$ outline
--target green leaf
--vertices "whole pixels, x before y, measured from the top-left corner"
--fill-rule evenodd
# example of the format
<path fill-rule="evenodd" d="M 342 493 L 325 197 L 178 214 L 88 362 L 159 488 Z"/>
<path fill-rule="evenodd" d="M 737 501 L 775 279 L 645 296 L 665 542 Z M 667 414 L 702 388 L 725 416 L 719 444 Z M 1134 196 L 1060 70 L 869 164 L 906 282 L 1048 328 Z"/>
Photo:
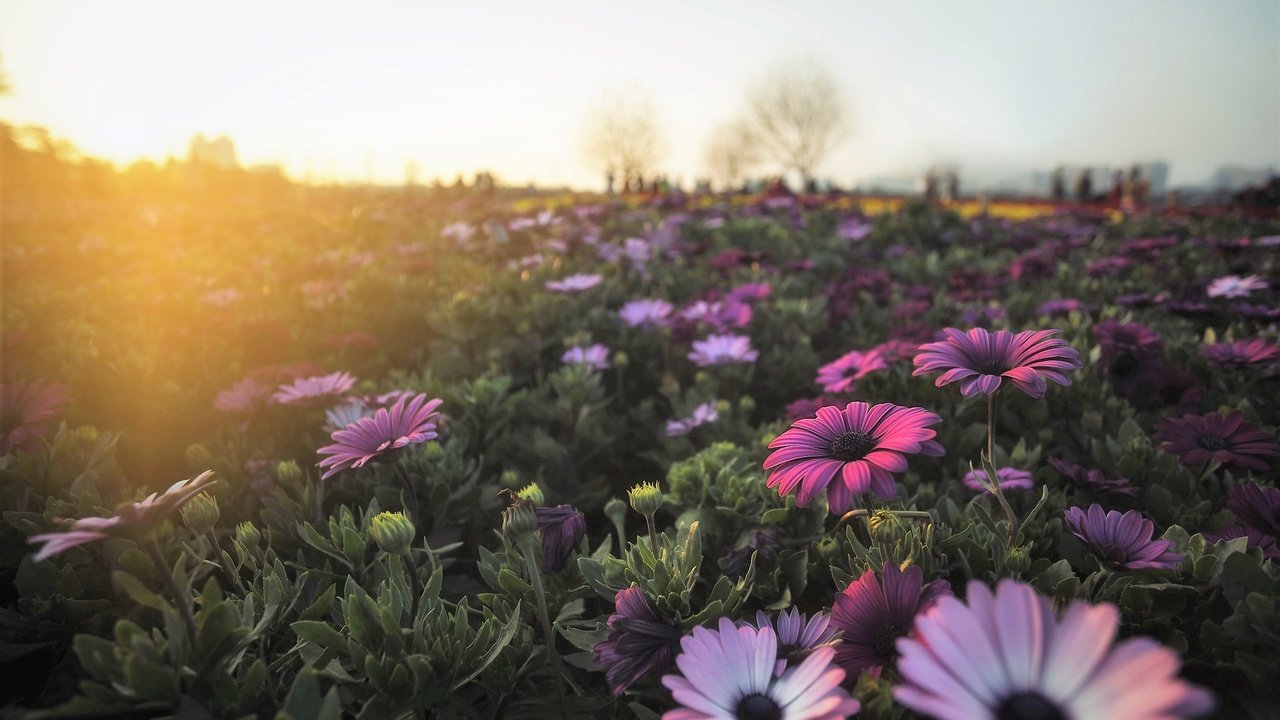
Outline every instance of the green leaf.
<path fill-rule="evenodd" d="M 299 639 L 313 643 L 323 648 L 328 649 L 340 650 L 346 648 L 346 640 L 340 633 L 327 623 L 316 621 L 300 621 L 291 623 L 291 627 Z"/>
<path fill-rule="evenodd" d="M 162 610 L 171 605 L 162 596 L 147 589 L 135 576 L 123 571 L 114 571 L 112 576 L 116 586 L 138 604 L 156 610 Z"/>

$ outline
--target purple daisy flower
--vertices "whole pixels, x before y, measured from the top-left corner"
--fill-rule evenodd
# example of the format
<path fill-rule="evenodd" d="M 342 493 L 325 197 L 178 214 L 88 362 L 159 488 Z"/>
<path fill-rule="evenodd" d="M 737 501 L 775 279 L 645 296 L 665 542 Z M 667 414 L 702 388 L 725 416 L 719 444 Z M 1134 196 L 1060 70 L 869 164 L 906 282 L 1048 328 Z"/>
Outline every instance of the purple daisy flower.
<path fill-rule="evenodd" d="M 583 365 L 592 370 L 602 371 L 610 367 L 609 354 L 609 349 L 601 344 L 594 344 L 586 347 L 577 346 L 569 348 L 561 357 L 562 362 L 568 365 Z"/>
<path fill-rule="evenodd" d="M 770 283 L 765 282 L 761 283 L 746 283 L 738 286 L 733 289 L 727 294 L 726 299 L 742 303 L 751 303 L 766 299 L 771 295 L 772 290 Z"/>
<path fill-rule="evenodd" d="M 438 415 L 437 409 L 443 402 L 438 398 L 428 402 L 425 393 L 411 399 L 402 398 L 389 408 L 380 408 L 372 417 L 364 417 L 331 435 L 334 444 L 318 448 L 317 454 L 324 456 L 316 465 L 326 469 L 321 478 L 326 479 L 344 469 L 362 467 L 371 460 L 403 447 L 424 442 L 438 437 L 434 420 Z"/>
<path fill-rule="evenodd" d="M 874 351 L 852 351 L 819 368 L 815 383 L 822 387 L 823 393 L 852 393 L 856 386 L 856 382 L 872 372 L 885 369 L 887 366 L 883 357 Z"/>
<path fill-rule="evenodd" d="M 923 569 L 913 564 L 903 571 L 896 562 L 889 561 L 883 568 L 883 579 L 878 579 L 874 570 L 869 570 L 836 595 L 832 609 L 831 626 L 843 633 L 835 654 L 836 661 L 852 679 L 865 672 L 877 678 L 885 667 L 890 667 L 898 657 L 896 638 L 907 636 L 912 630 L 916 615 L 929 607 L 942 596 L 950 594 L 950 586 L 944 579 L 923 584 Z"/>
<path fill-rule="evenodd" d="M 66 530 L 34 535 L 28 538 L 28 542 L 34 544 L 45 543 L 34 559 L 39 562 L 74 547 L 110 537 L 131 537 L 147 532 L 161 522 L 171 517 L 193 498 L 214 482 L 214 472 L 209 470 L 192 479 L 186 479 L 173 484 L 162 493 L 153 493 L 141 501 L 120 503 L 116 509 L 116 515 L 111 517 L 93 517 L 77 519 Z"/>
<path fill-rule="evenodd" d="M 554 292 L 570 294 L 579 293 L 595 287 L 602 281 L 602 276 L 598 274 L 573 274 L 559 280 L 546 282 L 544 287 Z"/>
<path fill-rule="evenodd" d="M 810 655 L 801 663 L 778 676 L 773 671 L 778 651 L 777 638 L 772 628 L 737 627 L 729 618 L 721 618 L 717 631 L 698 626 L 681 640 L 681 653 L 675 661 L 681 673 L 663 676 L 662 681 L 680 707 L 665 712 L 662 720 L 751 720 L 791 718 L 809 720 L 842 720 L 857 712 L 861 706 L 840 685 L 846 673 L 833 663 L 834 651 L 830 648 L 821 648 Z"/>
<path fill-rule="evenodd" d="M 535 507 L 535 514 L 537 518 L 537 527 L 540 532 L 542 543 L 541 571 L 545 573 L 559 572 L 563 569 L 586 533 L 585 517 L 571 505 L 563 504 L 551 508 Z"/>
<path fill-rule="evenodd" d="M 943 456 L 944 450 L 934 439 L 936 432 L 928 428 L 942 421 L 939 416 L 922 408 L 911 408 L 885 403 L 873 406 L 862 402 L 851 402 L 843 409 L 833 406 L 819 408 L 815 418 L 798 420 L 768 445 L 773 451 L 762 465 L 769 474 L 767 485 L 784 495 L 796 492 L 798 506 L 806 507 L 820 490 L 826 489 L 828 504 L 833 513 L 841 514 L 849 509 L 854 495 L 871 492 L 882 498 L 892 498 L 897 491 L 892 474 L 904 471 L 908 467 L 905 455 L 918 453 L 933 456 Z"/>
<path fill-rule="evenodd" d="M 1051 300 L 1043 303 L 1037 308 L 1037 315 L 1046 316 L 1050 317 L 1060 315 L 1064 316 L 1068 315 L 1072 312 L 1078 312 L 1084 314 L 1090 313 L 1090 307 L 1077 299 L 1071 298 Z"/>
<path fill-rule="evenodd" d="M 1246 538 L 1246 548 L 1251 549 L 1260 549 L 1266 558 L 1274 560 L 1280 560 L 1280 549 L 1276 544 L 1276 537 L 1262 532 L 1252 527 L 1237 524 L 1224 528 L 1219 531 L 1205 531 L 1203 535 L 1206 541 L 1211 544 L 1242 537 Z"/>
<path fill-rule="evenodd" d="M 1031 490 L 1033 485 L 1031 472 L 1011 467 L 1001 467 L 996 470 L 996 476 L 1002 491 L 1013 490 Z M 990 494 L 989 479 L 985 470 L 975 469 L 966 473 L 962 479 L 963 484 L 972 491 Z"/>
<path fill-rule="evenodd" d="M 1181 419 L 1166 418 L 1155 425 L 1153 439 L 1162 442 L 1161 448 L 1164 452 L 1179 456 L 1183 465 L 1197 465 L 1212 460 L 1240 474 L 1253 470 L 1261 472 L 1269 468 L 1271 459 L 1280 458 L 1280 445 L 1275 438 L 1245 420 L 1240 410 L 1229 414 L 1213 413 L 1202 415 L 1184 415 Z"/>
<path fill-rule="evenodd" d="M 1095 495 L 1117 498 L 1132 498 L 1137 496 L 1137 489 L 1131 486 L 1128 478 L 1107 479 L 1100 469 L 1087 469 L 1075 464 L 1059 458 L 1051 458 L 1047 461 L 1055 470 L 1076 487 Z"/>
<path fill-rule="evenodd" d="M 980 581 L 969 582 L 966 602 L 946 596 L 916 619 L 916 637 L 897 640 L 901 656 L 897 668 L 904 681 L 893 689 L 894 699 L 915 712 L 941 720 L 968 720 L 979 718 L 1126 720 L 1133 718 L 1173 719 L 1197 716 L 1213 709 L 1213 699 L 1209 692 L 1178 679 L 1178 654 L 1147 637 L 1137 637 L 1114 643 L 1120 615 L 1115 605 L 1073 602 L 1059 620 L 1049 599 L 1039 595 L 1031 586 L 1005 578 L 994 593 Z"/>
<path fill-rule="evenodd" d="M 618 592 L 615 598 L 615 613 L 605 622 L 610 630 L 609 636 L 594 647 L 593 655 L 596 663 L 605 669 L 606 679 L 615 697 L 620 696 L 631 686 L 649 673 L 668 669 L 671 665 L 681 633 L 673 621 L 661 617 L 652 609 L 647 598 L 639 588 L 634 586 Z"/>
<path fill-rule="evenodd" d="M 33 451 L 48 429 L 48 424 L 62 412 L 68 402 L 67 388 L 61 385 L 48 383 L 43 378 L 31 382 L 21 381 L 0 385 L 0 456 L 6 455 L 16 448 L 28 452 Z"/>
<path fill-rule="evenodd" d="M 719 417 L 715 401 L 709 401 L 696 406 L 691 415 L 685 418 L 667 421 L 665 434 L 669 437 L 677 437 L 686 435 L 699 426 L 717 421 Z"/>
<path fill-rule="evenodd" d="M 1238 341 L 1230 343 L 1218 343 L 1205 345 L 1201 349 L 1200 354 L 1218 367 L 1227 370 L 1238 370 L 1250 367 L 1263 367 L 1276 363 L 1280 358 L 1280 346 L 1274 343 L 1269 343 L 1259 337 L 1254 339 Z"/>
<path fill-rule="evenodd" d="M 687 357 L 698 366 L 703 367 L 732 364 L 753 363 L 758 357 L 758 351 L 752 348 L 749 337 L 736 335 L 717 335 L 713 334 L 702 340 L 697 340 L 692 343 L 692 350 Z"/>
<path fill-rule="evenodd" d="M 619 311 L 619 316 L 630 327 L 653 326 L 660 326 L 666 323 L 673 310 L 672 304 L 664 300 L 658 299 L 638 299 L 626 303 Z"/>
<path fill-rule="evenodd" d="M 356 383 L 356 378 L 345 372 L 336 372 L 332 374 L 295 379 L 291 384 L 281 385 L 271 397 L 272 401 L 279 404 L 300 407 L 320 407 L 328 404 L 348 391 Z"/>
<path fill-rule="evenodd" d="M 1243 277 L 1233 275 L 1229 275 L 1215 279 L 1207 286 L 1206 293 L 1210 298 L 1237 298 L 1246 297 L 1257 290 L 1263 290 L 1269 287 L 1268 283 L 1256 274 Z"/>
<path fill-rule="evenodd" d="M 777 638 L 778 656 L 774 670 L 775 675 L 781 675 L 787 667 L 799 665 L 805 658 L 822 647 L 835 647 L 838 640 L 838 629 L 831 625 L 829 614 L 822 612 L 815 613 L 811 618 L 794 608 L 779 612 L 776 621 L 772 621 L 764 611 L 757 611 L 755 626 L 760 629 L 767 627 L 773 629 Z"/>
<path fill-rule="evenodd" d="M 1263 487 L 1255 483 L 1233 485 L 1229 490 L 1227 509 L 1246 526 L 1271 536 L 1280 535 L 1280 489 L 1272 487 Z"/>
<path fill-rule="evenodd" d="M 1047 379 L 1063 386 L 1071 385 L 1071 380 L 1063 373 L 1082 367 L 1078 351 L 1054 336 L 1061 331 L 1055 330 L 1026 331 L 1015 334 L 1008 331 L 989 332 L 978 327 L 965 333 L 953 328 L 943 330 L 947 340 L 923 345 L 915 360 L 914 376 L 943 370 L 934 384 L 938 387 L 962 380 L 961 392 L 964 397 L 995 393 L 1006 379 L 1031 397 L 1040 398 L 1045 395 Z"/>
<path fill-rule="evenodd" d="M 1118 511 L 1105 511 L 1099 504 L 1092 504 L 1087 511 L 1077 507 L 1069 508 L 1065 513 L 1066 528 L 1107 566 L 1118 569 L 1132 570 L 1145 569 L 1177 569 L 1185 559 L 1174 550 L 1174 541 L 1153 539 L 1154 523 L 1134 509 L 1122 514 Z"/>

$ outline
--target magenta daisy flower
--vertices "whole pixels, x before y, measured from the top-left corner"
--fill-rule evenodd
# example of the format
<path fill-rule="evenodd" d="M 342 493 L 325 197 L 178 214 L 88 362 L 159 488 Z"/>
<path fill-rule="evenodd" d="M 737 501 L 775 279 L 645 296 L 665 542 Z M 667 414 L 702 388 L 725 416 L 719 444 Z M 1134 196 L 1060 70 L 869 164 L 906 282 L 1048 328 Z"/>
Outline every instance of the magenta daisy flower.
<path fill-rule="evenodd" d="M 696 406 L 691 415 L 687 417 L 668 421 L 665 429 L 667 437 L 677 437 L 686 435 L 699 426 L 717 421 L 719 417 L 715 401 L 709 401 Z"/>
<path fill-rule="evenodd" d="M 944 579 L 923 584 L 923 571 L 918 565 L 910 565 L 904 572 L 896 562 L 889 561 L 883 568 L 883 579 L 877 579 L 875 570 L 869 570 L 836 595 L 832 609 L 831 626 L 843 634 L 836 648 L 835 660 L 852 679 L 865 672 L 877 678 L 884 667 L 892 666 L 898 656 L 896 638 L 907 636 L 912 630 L 915 617 L 943 596 L 950 594 L 950 586 Z"/>
<path fill-rule="evenodd" d="M 766 484 L 783 495 L 796 492 L 798 506 L 806 507 L 821 490 L 826 489 L 828 504 L 833 514 L 848 511 L 854 495 L 871 492 L 882 498 L 892 498 L 896 492 L 893 474 L 906 470 L 906 454 L 944 455 L 943 447 L 933 440 L 937 433 L 929 427 L 942 421 L 938 415 L 917 407 L 910 408 L 887 403 L 872 406 L 862 402 L 851 402 L 843 409 L 833 406 L 819 408 L 815 418 L 798 420 L 768 445 L 773 451 L 762 465 L 770 473 Z"/>
<path fill-rule="evenodd" d="M 319 407 L 327 405 L 348 391 L 355 383 L 355 377 L 345 372 L 337 372 L 326 375 L 300 378 L 287 385 L 281 385 L 271 397 L 272 401 L 279 404 L 300 407 Z"/>
<path fill-rule="evenodd" d="M 1116 498 L 1132 498 L 1137 496 L 1137 489 L 1131 485 L 1128 478 L 1108 479 L 1099 469 L 1087 469 L 1060 458 L 1051 458 L 1047 461 L 1055 470 L 1076 487 L 1094 495 Z"/>
<path fill-rule="evenodd" d="M 1200 354 L 1215 365 L 1226 370 L 1236 370 L 1252 367 L 1263 367 L 1276 363 L 1280 358 L 1280 346 L 1274 343 L 1269 343 L 1259 337 L 1254 339 L 1225 343 L 1208 344 L 1202 347 Z"/>
<path fill-rule="evenodd" d="M 777 638 L 772 628 L 737 627 L 729 618 L 721 618 L 717 630 L 697 627 L 680 641 L 682 652 L 675 660 L 681 674 L 666 675 L 661 680 L 681 707 L 665 712 L 662 720 L 842 720 L 857 712 L 860 706 L 840 685 L 846 674 L 832 662 L 834 651 L 830 648 L 821 648 L 779 676 L 773 672 L 778 651 Z"/>
<path fill-rule="evenodd" d="M 758 351 L 752 348 L 749 337 L 734 335 L 717 335 L 713 334 L 702 340 L 692 342 L 692 351 L 687 355 L 690 360 L 701 367 L 754 362 L 758 357 Z"/>
<path fill-rule="evenodd" d="M 568 365 L 583 365 L 592 370 L 602 371 L 610 367 L 609 354 L 609 349 L 601 344 L 594 344 L 586 347 L 580 346 L 570 347 L 561 357 L 562 362 Z"/>
<path fill-rule="evenodd" d="M 914 375 L 943 371 L 934 384 L 938 387 L 962 380 L 961 392 L 964 397 L 995 393 L 1006 379 L 1031 397 L 1042 398 L 1046 391 L 1046 379 L 1066 387 L 1072 383 L 1065 372 L 1082 367 L 1078 351 L 1054 336 L 1059 330 L 1026 331 L 1015 334 L 1008 331 L 990 332 L 981 328 L 974 328 L 965 333 L 953 328 L 946 328 L 946 340 L 923 345 L 915 358 Z"/>
<path fill-rule="evenodd" d="M 1218 531 L 1205 531 L 1203 535 L 1206 541 L 1211 544 L 1242 537 L 1246 539 L 1246 549 L 1260 549 L 1265 557 L 1272 560 L 1280 560 L 1280 547 L 1277 547 L 1275 536 L 1266 534 L 1252 527 L 1240 524 L 1235 524 Z"/>
<path fill-rule="evenodd" d="M 438 438 L 434 419 L 438 416 L 437 409 L 443 402 L 437 398 L 427 402 L 425 393 L 411 399 L 402 398 L 389 408 L 380 408 L 372 417 L 363 417 L 347 427 L 332 434 L 333 444 L 319 448 L 316 452 L 324 457 L 316 464 L 326 469 L 321 478 L 326 479 L 344 469 L 361 467 L 372 460 L 400 448 Z"/>
<path fill-rule="evenodd" d="M 755 626 L 762 629 L 767 627 L 773 629 L 777 638 L 778 658 L 775 664 L 775 675 L 780 675 L 789 666 L 799 665 L 806 657 L 822 647 L 835 647 L 838 640 L 838 629 L 830 624 L 830 614 L 819 612 L 810 617 L 793 607 L 790 611 L 780 611 L 775 622 L 764 611 L 757 611 Z"/>
<path fill-rule="evenodd" d="M 1229 490 L 1227 509 L 1246 526 L 1272 536 L 1280 535 L 1280 489 L 1272 487 L 1263 487 L 1255 483 L 1233 485 Z"/>
<path fill-rule="evenodd" d="M 583 292 L 600 284 L 603 277 L 599 274 L 573 274 L 559 280 L 546 282 L 544 287 L 554 292 L 573 294 Z"/>
<path fill-rule="evenodd" d="M 77 519 L 66 530 L 35 535 L 28 538 L 28 542 L 34 544 L 44 543 L 34 559 L 38 561 L 46 559 L 74 547 L 110 537 L 134 537 L 147 532 L 166 519 L 171 517 L 193 498 L 214 482 L 214 471 L 206 471 L 195 478 L 183 480 L 173 484 L 162 493 L 152 493 L 141 501 L 120 503 L 116 509 L 116 515 L 111 517 L 93 517 Z"/>
<path fill-rule="evenodd" d="M 855 388 L 856 382 L 872 372 L 887 368 L 884 358 L 874 351 L 852 351 L 821 367 L 820 367 L 815 381 L 825 393 L 851 393 Z"/>
<path fill-rule="evenodd" d="M 1153 439 L 1162 442 L 1161 448 L 1164 452 L 1179 456 L 1183 465 L 1197 465 L 1212 460 L 1240 474 L 1253 470 L 1261 472 L 1269 468 L 1271 460 L 1280 458 L 1280 445 L 1273 436 L 1257 429 L 1254 425 L 1244 420 L 1241 410 L 1229 414 L 1213 413 L 1202 415 L 1184 415 L 1181 419 L 1166 418 L 1155 425 Z"/>
<path fill-rule="evenodd" d="M 31 382 L 19 381 L 8 384 L 0 384 L 0 457 L 16 448 L 28 452 L 33 451 L 48 429 L 48 424 L 62 412 L 68 402 L 67 387 L 49 383 L 42 378 Z"/>
<path fill-rule="evenodd" d="M 681 634 L 673 621 L 659 616 L 650 605 L 648 599 L 639 588 L 634 586 L 618 592 L 615 598 L 615 613 L 605 622 L 610 630 L 609 636 L 594 647 L 593 653 L 596 663 L 605 669 L 606 679 L 615 697 L 620 696 L 631 686 L 649 673 L 668 669 L 672 663 Z"/>
<path fill-rule="evenodd" d="M 1065 513 L 1066 528 L 1108 567 L 1127 570 L 1150 569 L 1177 569 L 1185 559 L 1173 549 L 1176 544 L 1171 540 L 1153 539 L 1154 523 L 1134 509 L 1122 514 L 1117 510 L 1105 511 L 1099 504 L 1092 504 L 1087 511 L 1077 507 L 1069 508 Z"/>
<path fill-rule="evenodd" d="M 894 688 L 894 699 L 915 712 L 941 720 L 970 720 L 977 718 L 1067 720 L 1128 720 L 1135 718 L 1170 720 L 1206 714 L 1214 706 L 1211 694 L 1178 678 L 1179 660 L 1175 652 L 1144 636 L 1115 642 L 1120 615 L 1115 606 L 1073 602 L 1059 620 L 1050 601 L 1028 585 L 1005 578 L 994 593 L 980 581 L 970 581 L 966 602 L 946 596 L 916 619 L 916 637 L 897 640 L 901 657 L 897 666 L 904 682 Z"/>
<path fill-rule="evenodd" d="M 1033 485 L 1031 472 L 1011 467 L 1002 467 L 995 470 L 1001 491 L 1014 490 L 1031 490 Z M 962 479 L 963 484 L 972 491 L 991 494 L 990 483 L 986 471 L 982 469 L 974 469 L 966 473 Z"/>
<path fill-rule="evenodd" d="M 673 311 L 673 305 L 665 300 L 657 299 L 639 299 L 628 302 L 619 309 L 619 316 L 629 327 L 658 326 L 665 324 Z"/>

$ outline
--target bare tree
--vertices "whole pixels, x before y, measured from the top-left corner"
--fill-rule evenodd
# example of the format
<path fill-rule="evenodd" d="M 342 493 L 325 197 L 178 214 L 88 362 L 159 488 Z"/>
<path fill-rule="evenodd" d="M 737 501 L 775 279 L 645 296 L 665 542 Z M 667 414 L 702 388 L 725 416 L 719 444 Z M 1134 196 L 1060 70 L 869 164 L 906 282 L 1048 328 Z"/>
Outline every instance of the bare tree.
<path fill-rule="evenodd" d="M 624 94 L 610 92 L 604 95 L 593 109 L 589 119 L 589 124 L 583 136 L 583 152 L 592 165 L 610 178 L 611 183 L 615 177 L 620 183 L 637 182 L 653 171 L 654 167 L 663 155 L 664 145 L 652 104 L 642 92 L 635 91 Z"/>
<path fill-rule="evenodd" d="M 725 187 L 734 186 L 741 180 L 749 169 L 760 162 L 759 141 L 750 123 L 743 120 L 738 120 L 718 127 L 706 146 L 704 157 L 705 163 L 713 179 Z"/>
<path fill-rule="evenodd" d="M 749 111 L 752 125 L 769 157 L 788 170 L 795 170 L 808 180 L 826 155 L 844 138 L 844 115 L 838 89 L 832 77 L 820 66 L 807 62 L 799 62 L 780 67 L 753 89 L 749 96 Z"/>

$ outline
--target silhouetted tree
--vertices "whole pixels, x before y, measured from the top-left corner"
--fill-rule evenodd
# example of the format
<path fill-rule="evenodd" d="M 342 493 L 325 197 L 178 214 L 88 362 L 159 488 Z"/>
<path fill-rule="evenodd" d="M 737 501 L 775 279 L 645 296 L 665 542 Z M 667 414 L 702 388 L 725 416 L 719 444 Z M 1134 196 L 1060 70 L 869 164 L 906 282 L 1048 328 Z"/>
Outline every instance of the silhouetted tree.
<path fill-rule="evenodd" d="M 603 175 L 616 174 L 624 185 L 638 184 L 651 173 L 664 152 L 664 145 L 652 105 L 642 93 L 630 92 L 625 95 L 615 93 L 604 95 L 592 111 L 586 131 L 583 136 L 583 150 L 587 160 Z"/>
<path fill-rule="evenodd" d="M 844 136 L 844 114 L 838 90 L 832 77 L 821 67 L 805 61 L 779 67 L 751 91 L 749 98 L 750 120 L 754 131 L 770 158 L 789 170 L 794 170 L 808 180 L 825 157 Z"/>
<path fill-rule="evenodd" d="M 706 146 L 704 159 L 709 172 L 717 182 L 726 187 L 737 185 L 744 177 L 750 168 L 760 162 L 759 142 L 749 122 L 740 120 L 718 127 Z"/>

